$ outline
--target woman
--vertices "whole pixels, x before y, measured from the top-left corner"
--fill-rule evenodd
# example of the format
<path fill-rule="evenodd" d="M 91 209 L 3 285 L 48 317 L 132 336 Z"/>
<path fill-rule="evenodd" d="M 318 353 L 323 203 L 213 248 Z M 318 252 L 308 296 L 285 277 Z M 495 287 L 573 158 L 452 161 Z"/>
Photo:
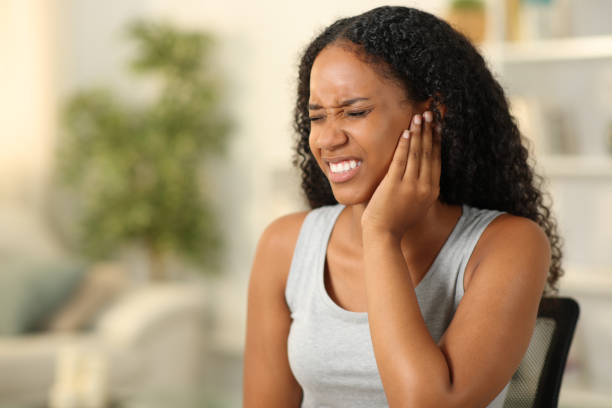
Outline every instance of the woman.
<path fill-rule="evenodd" d="M 526 349 L 534 327 L 539 301 L 547 283 L 551 291 L 561 273 L 559 239 L 549 209 L 544 205 L 516 125 L 510 114 L 503 91 L 472 44 L 446 23 L 425 12 L 403 7 L 381 7 L 354 17 L 338 20 L 321 33 L 307 48 L 301 60 L 295 121 L 298 134 L 297 151 L 303 189 L 313 210 L 283 217 L 270 224 L 260 239 L 250 278 L 244 374 L 244 406 L 249 407 L 502 407 L 507 386 Z"/>

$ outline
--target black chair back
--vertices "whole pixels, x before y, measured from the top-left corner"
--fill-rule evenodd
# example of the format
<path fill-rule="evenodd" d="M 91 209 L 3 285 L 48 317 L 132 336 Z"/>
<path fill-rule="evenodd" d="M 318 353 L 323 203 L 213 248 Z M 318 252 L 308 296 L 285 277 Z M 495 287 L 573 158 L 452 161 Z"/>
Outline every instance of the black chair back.
<path fill-rule="evenodd" d="M 536 325 L 527 351 L 518 369 L 512 378 L 503 408 L 538 408 L 557 407 L 559 394 L 568 353 L 573 337 L 579 314 L 579 306 L 572 298 L 543 298 L 540 304 Z"/>

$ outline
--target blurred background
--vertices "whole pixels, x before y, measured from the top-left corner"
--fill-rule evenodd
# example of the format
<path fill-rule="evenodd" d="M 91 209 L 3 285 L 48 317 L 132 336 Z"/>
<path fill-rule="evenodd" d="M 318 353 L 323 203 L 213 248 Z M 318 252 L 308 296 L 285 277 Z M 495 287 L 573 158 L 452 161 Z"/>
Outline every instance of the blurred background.
<path fill-rule="evenodd" d="M 0 407 L 240 407 L 248 276 L 257 239 L 266 225 L 280 215 L 307 208 L 300 194 L 298 175 L 291 166 L 293 134 L 291 126 L 298 57 L 311 38 L 336 18 L 356 14 L 386 3 L 368 0 L 296 2 L 292 1 L 112 0 L 0 0 L 0 371 Z M 424 0 L 393 3 L 418 7 L 449 20 L 476 43 L 506 90 L 523 133 L 529 138 L 533 161 L 545 180 L 565 244 L 565 276 L 561 282 L 561 294 L 575 297 L 583 308 L 565 374 L 560 407 L 612 407 L 612 50 L 612 0 Z"/>

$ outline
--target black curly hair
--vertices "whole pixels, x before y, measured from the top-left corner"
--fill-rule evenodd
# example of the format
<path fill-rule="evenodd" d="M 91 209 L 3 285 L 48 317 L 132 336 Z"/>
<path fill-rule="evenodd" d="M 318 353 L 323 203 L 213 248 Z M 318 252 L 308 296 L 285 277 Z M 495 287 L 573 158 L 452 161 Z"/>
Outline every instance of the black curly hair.
<path fill-rule="evenodd" d="M 483 58 L 466 37 L 452 28 L 449 24 L 433 15 L 413 8 L 384 6 L 374 9 L 360 15 L 338 20 L 325 29 L 307 46 L 300 60 L 297 99 L 294 114 L 294 127 L 298 134 L 294 163 L 301 171 L 302 187 L 311 208 L 337 203 L 327 180 L 312 154 L 309 145 L 310 124 L 308 107 L 311 68 L 316 57 L 327 45 L 334 44 L 352 49 L 360 58 L 369 63 L 382 75 L 401 84 L 409 99 L 419 103 L 432 97 L 431 109 L 442 126 L 443 134 L 441 149 L 442 163 L 439 201 L 448 204 L 466 204 L 474 207 L 499 210 L 534 220 L 545 232 L 549 239 L 552 251 L 546 293 L 557 292 L 557 279 L 563 274 L 561 240 L 558 234 L 556 222 L 544 198 L 551 199 L 540 190 L 544 179 L 535 174 L 528 160 L 528 152 L 508 105 L 503 89 L 490 72 Z M 447 110 L 442 118 L 437 107 L 443 103 Z"/>

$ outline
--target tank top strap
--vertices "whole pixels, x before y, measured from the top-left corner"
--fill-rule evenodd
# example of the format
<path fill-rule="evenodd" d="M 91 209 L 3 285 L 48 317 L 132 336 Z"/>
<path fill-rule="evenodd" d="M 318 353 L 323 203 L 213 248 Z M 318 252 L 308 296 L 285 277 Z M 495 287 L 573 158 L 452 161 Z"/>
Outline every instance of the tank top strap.
<path fill-rule="evenodd" d="M 330 235 L 336 220 L 345 205 L 338 204 L 336 205 L 319 207 L 310 211 L 305 218 L 300 230 L 294 251 L 285 290 L 285 299 L 292 313 L 299 309 L 297 302 L 305 302 L 310 301 L 306 297 L 315 293 L 312 289 L 318 278 L 317 271 L 324 262 Z"/>
<path fill-rule="evenodd" d="M 455 291 L 455 310 L 464 294 L 464 285 L 463 285 L 465 269 L 475 247 L 484 231 L 494 219 L 505 212 L 496 210 L 484 209 L 463 205 L 463 210 L 465 214 L 466 222 L 462 224 L 462 228 L 456 236 L 453 247 L 453 252 L 463 254 L 459 265 Z"/>

